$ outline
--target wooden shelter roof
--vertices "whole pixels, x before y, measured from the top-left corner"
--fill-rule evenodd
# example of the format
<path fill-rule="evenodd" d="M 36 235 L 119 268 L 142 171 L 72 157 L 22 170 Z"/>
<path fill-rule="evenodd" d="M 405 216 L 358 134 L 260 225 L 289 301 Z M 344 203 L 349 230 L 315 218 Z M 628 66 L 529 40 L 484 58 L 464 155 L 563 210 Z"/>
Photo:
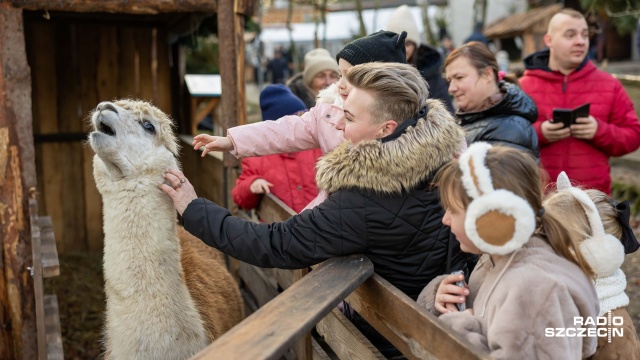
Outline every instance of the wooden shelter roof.
<path fill-rule="evenodd" d="M 215 12 L 218 6 L 218 0 L 112 0 L 75 0 L 71 1 L 65 0 L 9 0 L 14 7 L 29 10 L 36 10 L 57 11 L 87 13 L 103 13 L 149 15 L 165 13 L 192 12 L 204 12 L 208 13 Z"/>
<path fill-rule="evenodd" d="M 554 5 L 545 6 L 533 9 L 523 13 L 518 13 L 499 20 L 489 25 L 483 32 L 486 37 L 491 38 L 502 38 L 514 36 L 522 34 L 523 32 L 541 21 L 550 19 L 553 15 L 562 9 L 562 4 L 552 4 Z"/>

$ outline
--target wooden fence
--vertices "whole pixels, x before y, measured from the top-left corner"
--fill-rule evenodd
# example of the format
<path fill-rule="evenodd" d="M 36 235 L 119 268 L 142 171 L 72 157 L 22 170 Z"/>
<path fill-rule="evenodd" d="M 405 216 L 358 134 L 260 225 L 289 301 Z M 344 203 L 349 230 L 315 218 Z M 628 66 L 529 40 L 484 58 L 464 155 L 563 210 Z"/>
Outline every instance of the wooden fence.
<path fill-rule="evenodd" d="M 240 285 L 250 314 L 245 320 L 193 358 L 198 359 L 327 359 L 332 358 L 309 333 L 314 328 L 339 359 L 385 359 L 382 355 L 335 306 L 344 299 L 366 320 L 409 359 L 489 359 L 488 354 L 455 335 L 435 317 L 418 306 L 413 300 L 375 273 L 369 260 L 360 254 L 347 257 L 330 259 L 317 266 L 308 275 L 306 270 L 261 269 L 232 259 L 230 266 Z M 219 153 L 201 159 L 199 153 L 187 150 L 182 155 L 183 170 L 195 187 L 198 194 L 232 208 L 227 197 L 235 181 L 236 169 L 224 167 Z M 276 222 L 285 220 L 296 213 L 272 195 L 265 195 L 256 210 L 256 215 L 265 222 Z M 237 216 L 252 217 L 234 209 Z M 190 144 L 190 139 L 184 136 L 183 141 Z"/>

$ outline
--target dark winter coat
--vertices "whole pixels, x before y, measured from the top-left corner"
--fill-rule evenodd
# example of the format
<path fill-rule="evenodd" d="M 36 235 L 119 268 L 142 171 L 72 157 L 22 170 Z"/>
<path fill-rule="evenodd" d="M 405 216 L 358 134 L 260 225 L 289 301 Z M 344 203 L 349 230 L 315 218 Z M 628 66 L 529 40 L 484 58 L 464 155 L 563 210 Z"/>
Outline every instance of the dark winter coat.
<path fill-rule="evenodd" d="M 417 49 L 415 66 L 420 72 L 423 77 L 427 82 L 429 86 L 429 97 L 432 98 L 442 100 L 445 104 L 449 112 L 454 113 L 451 98 L 448 89 L 448 84 L 442 76 L 443 64 L 442 56 L 436 49 L 424 44 Z"/>
<path fill-rule="evenodd" d="M 503 99 L 487 109 L 478 112 L 456 113 L 462 127 L 466 132 L 466 140 L 469 145 L 475 142 L 482 141 L 494 144 L 500 144 L 528 151 L 537 158 L 539 158 L 539 152 L 537 135 L 535 129 L 532 125 L 536 120 L 538 115 L 536 107 L 532 99 L 521 90 L 517 85 L 501 81 L 498 87 L 503 94 Z"/>
<path fill-rule="evenodd" d="M 306 107 L 309 109 L 313 108 L 316 104 L 315 96 L 312 90 L 305 83 L 303 77 L 303 73 L 301 72 L 296 74 L 289 79 L 286 84 L 293 93 L 295 95 L 302 100 Z"/>
<path fill-rule="evenodd" d="M 571 180 L 587 188 L 594 188 L 610 194 L 611 188 L 609 157 L 618 157 L 636 150 L 640 145 L 640 125 L 632 102 L 620 82 L 609 74 L 598 69 L 586 58 L 579 68 L 567 75 L 552 70 L 548 67 L 549 49 L 532 54 L 525 61 L 526 72 L 520 80 L 521 87 L 534 101 L 538 109 L 538 119 L 534 125 L 538 136 L 541 154 L 540 161 L 551 179 L 555 179 L 561 171 L 565 171 Z M 584 140 L 571 137 L 554 142 L 547 141 L 542 134 L 540 127 L 543 122 L 552 118 L 554 108 L 574 108 L 590 102 L 590 115 L 596 119 L 598 126 L 595 136 L 590 140 Z"/>
<path fill-rule="evenodd" d="M 260 267 L 303 268 L 333 257 L 361 253 L 371 260 L 377 273 L 415 300 L 423 287 L 436 276 L 450 270 L 466 268 L 465 261 L 456 240 L 450 241 L 450 229 L 441 223 L 444 212 L 441 206 L 437 189 L 429 185 L 434 173 L 457 153 L 463 134 L 462 130 L 438 101 L 428 100 L 430 108 L 426 119 L 420 119 L 415 127 L 410 127 L 398 138 L 385 142 L 378 140 L 364 141 L 354 145 L 346 141 L 319 161 L 317 175 L 318 188 L 329 191 L 329 197 L 321 204 L 279 223 L 265 224 L 252 223 L 230 215 L 228 210 L 204 199 L 191 201 L 182 218 L 185 229 L 208 244 L 240 260 Z M 447 251 L 452 251 L 451 268 L 447 269 Z"/>

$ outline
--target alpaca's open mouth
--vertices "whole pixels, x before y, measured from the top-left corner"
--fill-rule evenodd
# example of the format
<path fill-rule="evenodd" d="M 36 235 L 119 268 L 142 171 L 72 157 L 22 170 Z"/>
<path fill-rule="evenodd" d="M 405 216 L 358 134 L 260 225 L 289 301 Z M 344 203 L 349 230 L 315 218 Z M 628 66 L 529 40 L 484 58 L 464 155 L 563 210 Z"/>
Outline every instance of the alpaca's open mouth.
<path fill-rule="evenodd" d="M 103 133 L 107 135 L 113 136 L 115 135 L 115 131 L 109 126 L 107 125 L 103 122 L 99 122 L 96 129 L 99 132 Z"/>

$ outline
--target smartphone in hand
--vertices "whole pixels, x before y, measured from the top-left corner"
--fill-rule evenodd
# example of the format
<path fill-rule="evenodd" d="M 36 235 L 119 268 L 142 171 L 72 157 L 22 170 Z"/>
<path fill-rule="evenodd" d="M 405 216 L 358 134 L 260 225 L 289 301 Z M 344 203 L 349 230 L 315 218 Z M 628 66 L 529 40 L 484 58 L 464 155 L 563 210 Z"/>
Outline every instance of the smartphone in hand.
<path fill-rule="evenodd" d="M 456 306 L 458 310 L 462 312 L 463 311 L 466 309 L 466 304 L 464 303 L 457 303 Z M 466 284 L 464 280 L 459 281 L 455 282 L 455 285 L 464 288 L 466 287 Z M 464 276 L 465 274 L 463 270 L 458 270 L 451 273 L 452 275 L 456 274 L 460 274 Z"/>

